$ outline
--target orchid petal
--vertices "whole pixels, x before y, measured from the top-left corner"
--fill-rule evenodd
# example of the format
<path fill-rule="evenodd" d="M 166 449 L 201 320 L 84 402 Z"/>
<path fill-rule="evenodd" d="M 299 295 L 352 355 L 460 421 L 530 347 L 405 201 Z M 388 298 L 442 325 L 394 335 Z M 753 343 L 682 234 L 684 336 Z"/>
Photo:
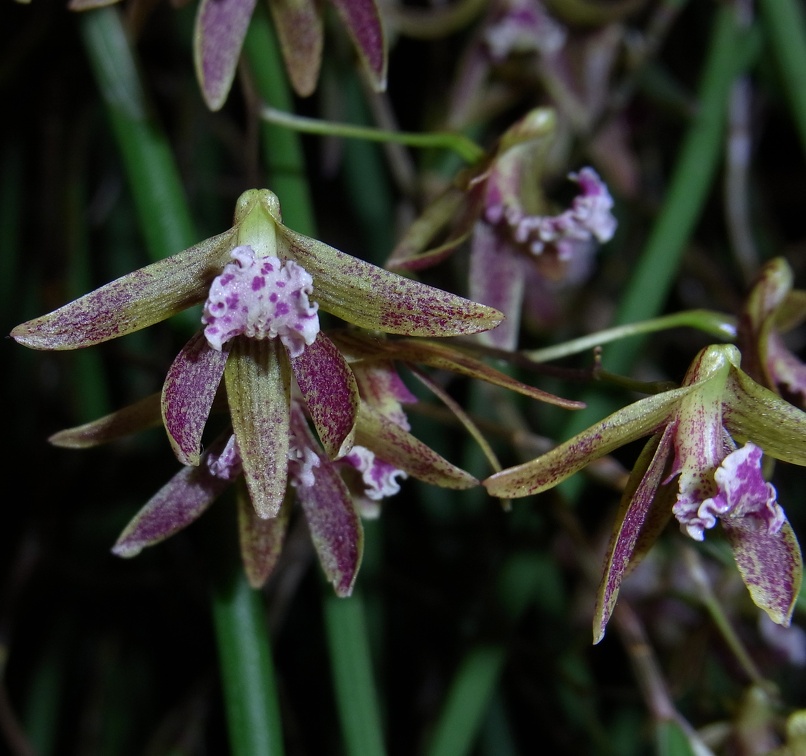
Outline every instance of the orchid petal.
<path fill-rule="evenodd" d="M 315 480 L 312 486 L 297 485 L 296 490 L 297 498 L 305 514 L 312 540 L 323 571 L 339 596 L 350 596 L 360 566 L 363 550 L 363 527 L 348 490 L 337 469 L 329 461 L 323 460 L 314 471 Z"/>
<path fill-rule="evenodd" d="M 615 520 L 615 526 L 608 549 L 603 576 L 598 590 L 593 623 L 594 644 L 599 643 L 604 635 L 606 626 L 614 609 L 622 581 L 629 567 L 633 566 L 633 558 L 638 540 L 656 497 L 672 447 L 674 435 L 674 427 L 670 425 L 661 433 L 656 434 L 644 448 L 636 463 L 623 494 Z"/>
<path fill-rule="evenodd" d="M 479 484 L 475 477 L 453 465 L 415 437 L 396 424 L 362 402 L 359 411 L 356 432 L 355 443 L 371 450 L 379 458 L 393 463 L 397 468 L 422 481 L 445 488 L 454 489 L 467 489 Z"/>
<path fill-rule="evenodd" d="M 201 439 L 208 418 L 224 371 L 229 351 L 228 345 L 221 352 L 210 347 L 202 332 L 197 332 L 181 350 L 170 367 L 163 387 L 161 403 L 162 417 L 171 445 L 178 460 L 185 465 L 198 465 L 201 452 Z"/>
<path fill-rule="evenodd" d="M 253 589 L 260 589 L 271 575 L 279 560 L 285 540 L 290 516 L 290 496 L 286 497 L 276 517 L 267 520 L 258 517 L 251 503 L 243 478 L 236 482 L 236 495 L 238 514 L 238 525 L 241 556 L 248 582 Z"/>
<path fill-rule="evenodd" d="M 560 445 L 533 460 L 504 470 L 489 477 L 481 482 L 492 496 L 500 498 L 516 498 L 539 493 L 553 487 L 588 465 L 619 447 L 652 433 L 667 422 L 675 412 L 681 399 L 693 390 L 694 386 L 686 386 L 642 399 L 614 413 Z"/>
<path fill-rule="evenodd" d="M 214 476 L 203 462 L 197 467 L 184 467 L 150 499 L 124 529 L 111 551 L 119 557 L 134 557 L 144 548 L 162 541 L 181 530 L 199 518 L 220 494 L 231 484 L 230 480 Z M 222 451 L 226 442 L 226 438 L 217 441 L 205 455 L 205 461 L 209 454 Z"/>
<path fill-rule="evenodd" d="M 502 240 L 500 234 L 488 223 L 478 222 L 473 233 L 470 257 L 470 298 L 493 307 L 507 314 L 506 320 L 494 329 L 485 333 L 482 338 L 485 342 L 502 349 L 513 351 L 517 346 L 526 279 L 523 257 Z"/>
<path fill-rule="evenodd" d="M 738 569 L 754 603 L 766 613 L 776 623 L 789 626 L 802 579 L 802 558 L 796 535 L 786 520 L 778 533 L 770 534 L 766 528 L 759 528 L 752 518 L 724 518 L 722 523 L 733 552 Z"/>
<path fill-rule="evenodd" d="M 375 0 L 331 0 L 355 45 L 365 70 L 369 74 L 370 82 L 375 90 L 380 92 L 386 89 L 387 56 L 380 14 Z"/>
<path fill-rule="evenodd" d="M 427 365 L 434 368 L 449 371 L 500 386 L 537 400 L 542 401 L 569 409 L 579 409 L 584 407 L 584 403 L 559 397 L 519 381 L 471 356 L 461 349 L 431 341 L 402 339 L 391 341 L 344 331 L 340 331 L 330 335 L 336 343 L 360 359 L 370 360 L 381 353 L 389 359 Z"/>
<path fill-rule="evenodd" d="M 331 458 L 343 456 L 352 447 L 357 413 L 360 400 L 356 380 L 347 362 L 330 339 L 320 332 L 314 344 L 307 346 L 300 356 L 291 358 L 291 366 L 324 449 Z"/>
<path fill-rule="evenodd" d="M 133 404 L 85 424 L 62 430 L 50 436 L 48 441 L 55 446 L 78 449 L 88 448 L 118 440 L 122 438 L 161 425 L 160 393 L 154 393 Z"/>
<path fill-rule="evenodd" d="M 320 10 L 315 0 L 271 0 L 269 7 L 276 30 L 287 72 L 294 90 L 300 97 L 307 97 L 314 92 L 320 72 L 323 44 L 323 27 Z"/>
<path fill-rule="evenodd" d="M 194 61 L 197 76 L 205 102 L 211 111 L 217 111 L 224 105 L 232 85 L 249 23 L 257 0 L 201 0 L 196 16 L 194 34 Z"/>
<path fill-rule="evenodd" d="M 739 443 L 752 441 L 770 456 L 797 465 L 806 465 L 806 413 L 790 404 L 773 392 L 757 383 L 739 368 L 732 368 L 724 399 L 723 419 L 726 427 Z"/>
<path fill-rule="evenodd" d="M 229 230 L 175 255 L 128 274 L 95 290 L 52 312 L 17 326 L 10 335 L 20 343 L 35 349 L 63 350 L 82 348 L 126 335 L 164 320 L 205 300 L 210 282 L 228 260 L 228 251 L 235 232 Z"/>
<path fill-rule="evenodd" d="M 265 519 L 277 516 L 285 495 L 288 471 L 290 395 L 291 372 L 285 350 L 277 340 L 234 339 L 224 374 L 233 427 L 251 500 L 258 516 Z"/>
<path fill-rule="evenodd" d="M 288 246 L 288 256 L 296 260 L 313 276 L 315 297 L 323 309 L 352 324 L 371 330 L 414 336 L 436 337 L 476 333 L 495 327 L 505 317 L 494 309 L 399 275 L 348 255 L 323 243 L 297 233 L 283 226 L 280 233 Z"/>

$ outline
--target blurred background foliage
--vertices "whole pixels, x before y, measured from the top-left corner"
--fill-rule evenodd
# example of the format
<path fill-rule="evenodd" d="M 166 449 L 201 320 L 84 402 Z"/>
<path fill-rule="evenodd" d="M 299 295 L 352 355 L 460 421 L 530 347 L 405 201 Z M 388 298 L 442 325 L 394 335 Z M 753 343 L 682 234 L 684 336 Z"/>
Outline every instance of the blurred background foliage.
<path fill-rule="evenodd" d="M 366 528 L 366 553 L 354 598 L 334 601 L 322 579 L 302 523 L 296 523 L 276 574 L 263 591 L 285 750 L 289 754 L 594 754 L 697 753 L 697 742 L 725 754 L 768 753 L 783 743 L 787 715 L 806 706 L 803 659 L 771 643 L 716 535 L 702 547 L 686 544 L 670 530 L 623 592 L 619 612 L 602 644 L 591 645 L 593 592 L 618 496 L 616 484 L 578 475 L 578 485 L 514 502 L 509 512 L 479 491 L 452 493 L 409 480 Z M 195 3 L 132 2 L 77 14 L 59 0 L 0 4 L 0 313 L 6 331 L 115 277 L 230 227 L 234 201 L 246 189 L 265 186 L 278 193 L 288 225 L 382 266 L 407 225 L 460 165 L 449 153 L 290 134 L 257 118 L 260 98 L 304 115 L 418 131 L 460 128 L 486 147 L 531 106 L 558 103 L 533 55 L 514 56 L 484 83 L 491 98 L 474 116 L 450 125 L 448 109 L 463 55 L 485 18 L 486 4 L 466 2 L 466 19 L 441 32 L 429 14 L 451 6 L 389 1 L 380 4 L 388 35 L 389 83 L 385 96 L 373 95 L 358 76 L 344 31 L 328 17 L 323 73 L 314 96 L 295 98 L 280 81 L 269 16 L 259 4 L 236 84 L 222 111 L 210 113 L 200 97 L 191 59 Z M 6 490 L 0 545 L 0 747 L 13 754 L 223 754 L 233 748 L 209 594 L 236 526 L 223 499 L 198 524 L 130 561 L 109 552 L 125 523 L 178 467 L 160 430 L 104 448 L 78 452 L 51 448 L 47 436 L 157 391 L 189 328 L 181 319 L 81 353 L 33 353 L 7 339 L 1 342 Z M 524 327 L 523 344 L 535 348 L 609 326 L 628 298 L 649 303 L 645 316 L 701 307 L 735 313 L 760 262 L 783 255 L 802 286 L 806 264 L 804 225 L 806 122 L 803 99 L 802 17 L 799 2 L 556 0 L 548 8 L 568 26 L 571 42 L 601 55 L 583 59 L 597 104 L 581 103 L 590 124 L 566 122 L 556 176 L 594 164 L 616 197 L 617 237 L 598 252 L 593 276 L 571 292 L 559 319 L 548 327 Z M 573 424 L 567 413 L 437 374 L 446 391 L 490 426 L 563 440 Z M 677 328 L 630 347 L 616 369 L 645 379 L 678 381 L 707 336 Z M 483 478 L 491 470 L 472 442 L 407 375 L 424 404 L 411 410 L 414 433 L 452 460 Z M 113 29 L 128 27 L 144 93 L 110 93 L 96 56 L 116 56 Z M 587 422 L 632 398 L 627 391 L 547 376 L 519 375 L 562 395 L 597 399 Z M 801 472 L 781 466 L 774 479 L 796 533 L 806 533 L 806 486 Z M 152 179 L 137 142 L 146 141 L 151 159 L 174 165 L 178 182 L 151 184 L 152 208 L 133 188 Z M 339 655 L 353 642 L 367 642 L 372 664 L 363 678 L 345 683 Z M 467 256 L 457 255 L 422 279 L 465 294 Z M 383 737 L 350 733 L 350 711 L 366 695 Z M 715 111 L 715 126 L 679 174 L 700 114 Z M 525 451 L 494 432 L 490 435 L 504 465 L 523 461 Z M 357 610 L 356 636 L 334 633 L 346 604 Z M 662 264 L 642 267 L 661 221 Z M 672 189 L 694 206 L 669 219 Z M 715 52 L 718 26 L 728 22 L 736 38 Z M 639 449 L 630 446 L 611 460 L 629 470 Z M 595 138 L 612 119 L 617 149 Z M 794 7 L 796 24 L 778 24 L 774 14 Z M 568 367 L 590 368 L 590 353 L 565 362 Z"/>

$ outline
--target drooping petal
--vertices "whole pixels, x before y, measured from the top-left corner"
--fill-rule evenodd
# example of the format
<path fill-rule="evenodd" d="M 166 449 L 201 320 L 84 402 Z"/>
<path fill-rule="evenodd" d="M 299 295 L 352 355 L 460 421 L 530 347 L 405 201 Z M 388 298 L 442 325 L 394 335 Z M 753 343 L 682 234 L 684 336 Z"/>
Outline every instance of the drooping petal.
<path fill-rule="evenodd" d="M 230 230 L 175 255 L 128 274 L 50 313 L 17 326 L 10 334 L 18 342 L 35 349 L 61 350 L 81 348 L 123 336 L 166 319 L 204 300 L 210 283 L 226 262 L 234 231 Z"/>
<path fill-rule="evenodd" d="M 320 8 L 315 0 L 270 0 L 269 7 L 274 22 L 287 72 L 295 92 L 302 97 L 306 97 L 314 93 L 320 72 L 323 44 L 323 27 Z"/>
<path fill-rule="evenodd" d="M 238 512 L 238 525 L 241 556 L 248 582 L 253 588 L 258 589 L 264 585 L 274 570 L 280 557 L 285 540 L 291 510 L 290 491 L 276 517 L 269 519 L 258 518 L 250 499 L 242 477 L 236 483 L 236 496 Z"/>
<path fill-rule="evenodd" d="M 475 226 L 472 239 L 470 257 L 470 295 L 472 299 L 488 305 L 504 313 L 507 317 L 499 326 L 483 334 L 483 341 L 501 349 L 514 350 L 517 346 L 526 278 L 523 259 L 511 247 L 507 239 L 491 225 L 485 222 L 478 222 Z"/>
<path fill-rule="evenodd" d="M 60 431 L 50 436 L 47 441 L 56 446 L 77 449 L 88 448 L 118 440 L 122 438 L 160 425 L 161 421 L 159 393 L 154 393 L 133 404 L 88 423 Z"/>
<path fill-rule="evenodd" d="M 202 333 L 198 331 L 182 349 L 170 367 L 163 387 L 161 401 L 162 419 L 174 452 L 180 462 L 187 465 L 198 465 L 201 452 L 201 440 L 225 367 L 230 348 L 218 351 L 210 347 Z"/>
<path fill-rule="evenodd" d="M 386 87 L 387 55 L 381 19 L 376 0 L 331 0 L 352 38 L 371 83 L 376 91 L 383 91 Z"/>
<path fill-rule="evenodd" d="M 345 359 L 330 339 L 320 332 L 315 342 L 306 348 L 299 356 L 291 358 L 291 366 L 317 432 L 327 454 L 332 458 L 340 457 L 352 448 L 356 419 L 360 400 L 356 380 Z"/>
<path fill-rule="evenodd" d="M 644 448 L 630 476 L 615 517 L 615 526 L 608 549 L 603 576 L 598 591 L 593 623 L 594 644 L 598 643 L 603 637 L 618 596 L 623 577 L 632 563 L 635 548 L 653 503 L 672 449 L 674 426 L 668 426 L 663 432 L 657 434 Z"/>
<path fill-rule="evenodd" d="M 409 279 L 348 255 L 323 243 L 281 227 L 280 236 L 288 247 L 288 255 L 299 262 L 313 277 L 315 297 L 323 309 L 352 324 L 371 330 L 415 336 L 436 337 L 476 333 L 495 327 L 503 318 L 502 314 L 491 308 L 425 284 Z"/>
<path fill-rule="evenodd" d="M 410 430 L 410 425 L 402 404 L 416 403 L 418 399 L 408 388 L 399 375 L 391 360 L 388 361 L 366 362 L 351 365 L 359 388 L 362 399 L 380 413 L 406 430 Z"/>
<path fill-rule="evenodd" d="M 288 472 L 290 389 L 291 372 L 284 347 L 276 341 L 239 338 L 234 341 L 224 374 L 233 428 L 237 441 L 249 494 L 258 516 L 265 519 L 277 516 L 285 495 Z"/>
<path fill-rule="evenodd" d="M 330 335 L 335 342 L 357 358 L 370 360 L 382 354 L 392 360 L 427 365 L 436 369 L 445 370 L 500 386 L 532 398 L 569 409 L 580 409 L 584 407 L 584 403 L 559 397 L 517 380 L 477 359 L 462 349 L 446 344 L 431 341 L 402 339 L 396 340 L 386 340 L 346 331 L 339 331 Z"/>
<path fill-rule="evenodd" d="M 150 499 L 124 529 L 112 550 L 118 557 L 134 557 L 144 548 L 164 540 L 194 522 L 231 483 L 231 480 L 213 475 L 207 463 L 223 450 L 227 437 L 216 441 L 205 454 L 202 463 L 197 467 L 184 467 Z"/>
<path fill-rule="evenodd" d="M 456 489 L 468 489 L 478 484 L 476 478 L 452 464 L 402 428 L 362 402 L 359 410 L 355 441 L 359 445 L 366 447 L 376 454 L 379 458 L 392 462 L 397 468 L 422 481 L 445 488 Z"/>
<path fill-rule="evenodd" d="M 773 534 L 762 528 L 758 528 L 751 518 L 726 519 L 722 521 L 726 535 L 732 548 L 738 569 L 754 603 L 777 623 L 788 627 L 801 585 L 803 568 L 801 551 L 795 534 L 788 522 L 784 522 L 780 530 Z"/>
<path fill-rule="evenodd" d="M 738 443 L 752 441 L 770 456 L 797 465 L 806 465 L 806 413 L 786 401 L 776 394 L 757 383 L 739 368 L 732 368 L 725 392 L 723 419 L 726 427 Z"/>
<path fill-rule="evenodd" d="M 339 596 L 350 595 L 360 565 L 363 552 L 363 526 L 348 489 L 339 472 L 342 462 L 335 464 L 320 456 L 321 452 L 307 425 L 303 413 L 295 408 L 292 412 L 291 423 L 292 434 L 297 453 L 301 456 L 316 459 L 316 465 L 307 465 L 305 475 L 295 474 L 292 479 L 293 488 L 305 515 L 311 537 L 323 571 Z"/>
<path fill-rule="evenodd" d="M 616 412 L 548 452 L 528 462 L 506 469 L 491 476 L 481 482 L 492 496 L 503 498 L 516 498 L 539 493 L 553 487 L 596 460 L 608 454 L 617 448 L 640 438 L 651 434 L 670 420 L 681 401 L 694 387 L 686 386 L 642 399 Z"/>
<path fill-rule="evenodd" d="M 194 40 L 194 60 L 197 78 L 206 104 L 211 111 L 217 111 L 224 105 L 232 85 L 249 23 L 257 0 L 201 0 L 195 19 Z"/>

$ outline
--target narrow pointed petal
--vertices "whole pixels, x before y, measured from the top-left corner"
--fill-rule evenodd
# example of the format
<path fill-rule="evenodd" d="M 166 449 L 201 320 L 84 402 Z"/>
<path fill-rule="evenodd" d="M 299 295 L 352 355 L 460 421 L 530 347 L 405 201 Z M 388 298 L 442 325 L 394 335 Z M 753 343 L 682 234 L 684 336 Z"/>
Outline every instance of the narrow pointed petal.
<path fill-rule="evenodd" d="M 276 518 L 264 519 L 258 517 L 250 500 L 243 477 L 236 482 L 239 536 L 241 556 L 248 582 L 254 590 L 261 588 L 272 574 L 279 560 L 286 537 L 291 508 L 290 496 L 286 497 Z"/>
<path fill-rule="evenodd" d="M 134 557 L 144 548 L 164 540 L 194 522 L 232 482 L 230 480 L 219 478 L 211 474 L 206 464 L 202 463 L 197 467 L 184 467 L 165 485 L 157 492 L 124 529 L 112 550 L 118 557 Z M 227 439 L 221 439 L 211 446 L 210 452 L 221 452 Z"/>
<path fill-rule="evenodd" d="M 386 89 L 387 55 L 380 14 L 375 0 L 331 0 L 352 38 L 371 83 L 376 91 L 382 91 Z"/>
<path fill-rule="evenodd" d="M 363 527 L 346 485 L 335 467 L 325 460 L 314 470 L 315 482 L 310 486 L 297 485 L 296 496 L 304 512 L 313 543 L 323 571 L 338 596 L 350 596 L 359 569 L 363 552 Z"/>
<path fill-rule="evenodd" d="M 202 332 L 197 332 L 182 349 L 170 367 L 163 387 L 161 403 L 162 417 L 171 445 L 178 460 L 185 465 L 199 465 L 202 435 L 214 401 L 225 367 L 229 351 L 227 344 L 220 352 L 210 347 Z"/>
<path fill-rule="evenodd" d="M 585 405 L 581 402 L 562 398 L 517 380 L 473 357 L 460 348 L 432 341 L 403 339 L 391 341 L 353 333 L 346 331 L 340 331 L 331 335 L 337 344 L 346 348 L 348 353 L 371 359 L 382 353 L 390 359 L 426 365 L 441 370 L 445 370 L 500 386 L 537 400 L 563 407 L 567 409 L 582 409 Z"/>
<path fill-rule="evenodd" d="M 288 247 L 288 254 L 306 269 L 314 279 L 315 298 L 323 309 L 352 324 L 371 330 L 415 336 L 436 337 L 476 333 L 495 327 L 504 317 L 494 309 L 399 275 L 353 257 L 322 243 L 282 227 L 281 234 Z"/>
<path fill-rule="evenodd" d="M 776 394 L 757 383 L 739 368 L 733 368 L 727 386 L 724 402 L 723 418 L 725 425 L 736 440 L 741 443 L 752 441 L 768 455 L 793 464 L 806 465 L 806 413 L 786 401 Z"/>
<path fill-rule="evenodd" d="M 217 111 L 224 105 L 232 85 L 249 23 L 257 0 L 201 0 L 196 16 L 194 34 L 194 60 L 197 78 L 206 104 L 210 110 Z"/>
<path fill-rule="evenodd" d="M 291 372 L 285 350 L 277 340 L 255 340 L 238 337 L 234 341 L 224 374 L 233 427 L 251 500 L 258 516 L 265 519 L 277 516 L 286 492 L 288 470 L 290 395 Z"/>
<path fill-rule="evenodd" d="M 468 489 L 478 484 L 476 478 L 450 463 L 426 445 L 396 424 L 362 403 L 359 412 L 355 443 L 369 449 L 378 457 L 393 464 L 399 469 L 420 480 L 440 487 L 452 489 Z"/>
<path fill-rule="evenodd" d="M 594 644 L 599 643 L 603 637 L 618 596 L 622 580 L 632 561 L 635 548 L 662 479 L 673 443 L 674 427 L 668 425 L 664 432 L 656 434 L 645 446 L 633 470 L 621 499 L 615 520 L 615 526 L 608 549 L 603 576 L 598 590 L 593 623 Z"/>
<path fill-rule="evenodd" d="M 55 446 L 78 449 L 88 448 L 118 440 L 122 438 L 161 425 L 160 406 L 160 394 L 154 393 L 133 404 L 88 423 L 60 431 L 50 436 L 48 441 Z"/>
<path fill-rule="evenodd" d="M 356 419 L 360 400 L 357 383 L 351 369 L 333 342 L 320 332 L 315 342 L 304 350 L 300 356 L 291 359 L 291 366 L 322 444 L 328 456 L 334 459 L 347 453 L 353 445 Z"/>
<path fill-rule="evenodd" d="M 211 281 L 228 261 L 228 252 L 234 232 L 230 230 L 175 255 L 128 274 L 48 314 L 22 324 L 13 329 L 11 336 L 20 343 L 35 349 L 62 350 L 82 348 L 126 335 L 164 320 L 204 300 Z"/>
<path fill-rule="evenodd" d="M 693 389 L 691 385 L 642 399 L 616 412 L 548 452 L 530 461 L 504 470 L 491 476 L 482 482 L 492 496 L 500 498 L 517 498 L 539 493 L 553 487 L 596 460 L 608 454 L 617 448 L 652 433 L 669 421 L 682 398 Z"/>
<path fill-rule="evenodd" d="M 317 85 L 321 64 L 323 44 L 323 27 L 320 8 L 314 0 L 270 0 L 269 7 L 274 22 L 287 72 L 293 88 L 300 97 L 307 97 L 313 93 Z"/>
<path fill-rule="evenodd" d="M 527 261 L 507 244 L 493 226 L 484 222 L 478 222 L 474 230 L 470 258 L 470 298 L 493 307 L 508 316 L 497 328 L 485 333 L 483 338 L 485 342 L 501 349 L 513 350 L 517 347 L 521 314 L 526 281 L 524 266 Z"/>
<path fill-rule="evenodd" d="M 731 546 L 738 569 L 754 603 L 778 624 L 789 626 L 802 581 L 802 557 L 797 538 L 787 521 L 776 534 L 770 534 L 766 529 L 755 527 L 754 518 L 725 518 L 722 523 Z"/>

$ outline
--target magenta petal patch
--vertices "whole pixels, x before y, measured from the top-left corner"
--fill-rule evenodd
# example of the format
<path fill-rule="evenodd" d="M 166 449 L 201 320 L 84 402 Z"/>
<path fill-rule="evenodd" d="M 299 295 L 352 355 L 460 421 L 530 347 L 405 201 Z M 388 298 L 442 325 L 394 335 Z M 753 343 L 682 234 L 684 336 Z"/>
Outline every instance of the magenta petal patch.
<path fill-rule="evenodd" d="M 383 31 L 380 15 L 375 0 L 331 0 L 345 25 L 355 45 L 375 88 L 380 91 L 386 88 L 386 76 L 387 58 Z"/>
<path fill-rule="evenodd" d="M 196 520 L 232 482 L 215 476 L 209 470 L 205 460 L 199 467 L 185 467 L 157 492 L 124 529 L 112 550 L 118 557 L 135 557 L 143 548 L 158 543 L 181 530 Z M 222 440 L 211 446 L 209 454 L 214 455 L 221 451 L 224 442 Z"/>
<path fill-rule="evenodd" d="M 205 102 L 211 111 L 217 111 L 223 106 L 229 93 L 235 74 L 244 40 L 255 5 L 257 0 L 202 0 L 197 12 L 194 42 L 194 54 L 197 76 Z"/>
<path fill-rule="evenodd" d="M 201 448 L 201 439 L 228 357 L 229 349 L 217 351 L 210 347 L 201 332 L 193 336 L 176 357 L 170 368 L 163 386 L 161 405 L 163 421 L 173 449 L 180 462 L 189 465 L 198 465 Z"/>

